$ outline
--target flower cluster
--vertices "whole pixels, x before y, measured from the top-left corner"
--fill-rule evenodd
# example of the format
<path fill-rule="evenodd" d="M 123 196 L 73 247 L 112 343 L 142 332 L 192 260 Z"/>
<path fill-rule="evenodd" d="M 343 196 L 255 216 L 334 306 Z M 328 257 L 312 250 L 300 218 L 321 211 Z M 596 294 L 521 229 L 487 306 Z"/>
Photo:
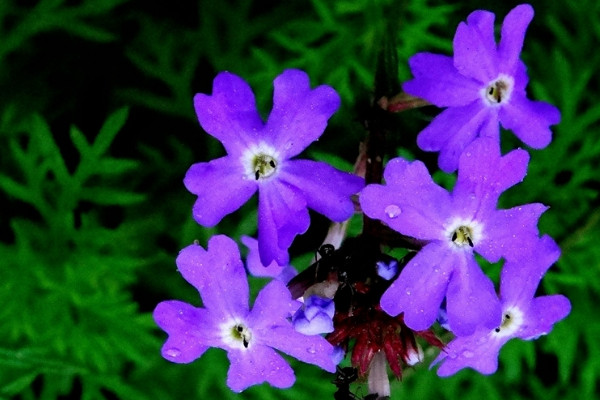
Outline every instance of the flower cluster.
<path fill-rule="evenodd" d="M 499 348 L 511 338 L 530 340 L 547 333 L 570 312 L 570 303 L 563 295 L 534 296 L 540 280 L 561 252 L 550 236 L 539 236 L 538 219 L 549 208 L 537 202 L 504 209 L 497 207 L 501 194 L 525 179 L 530 155 L 523 149 L 500 153 L 500 125 L 513 131 L 526 145 L 543 149 L 551 140 L 550 126 L 561 119 L 558 110 L 549 104 L 528 100 L 525 93 L 528 78 L 520 54 L 526 29 L 534 14 L 530 5 L 519 5 L 506 16 L 498 46 L 494 38 L 494 14 L 476 10 L 458 27 L 454 40 L 454 57 L 419 53 L 409 60 L 414 79 L 404 84 L 404 91 L 445 109 L 416 139 L 423 151 L 439 151 L 439 169 L 457 173 L 456 185 L 450 191 L 435 183 L 423 162 L 396 158 L 389 160 L 382 175 L 386 183 L 365 185 L 364 178 L 334 168 L 323 162 L 293 159 L 321 135 L 340 102 L 335 90 L 327 86 L 310 87 L 308 76 L 300 70 L 286 70 L 274 80 L 273 108 L 265 123 L 259 115 L 251 89 L 240 77 L 224 71 L 214 79 L 212 95 L 198 94 L 193 100 L 201 127 L 224 144 L 226 156 L 190 166 L 183 183 L 197 197 L 192 216 L 203 226 L 212 227 L 258 192 L 258 238 L 240 238 L 249 251 L 245 266 L 251 275 L 271 278 L 250 309 L 248 282 L 237 244 L 224 234 L 211 238 L 206 249 L 195 243 L 183 249 L 175 261 L 183 277 L 199 291 L 203 304 L 201 308 L 175 300 L 161 302 L 154 311 L 155 322 L 169 335 L 161 354 L 169 361 L 186 364 L 200 357 L 209 346 L 226 350 L 231 363 L 226 384 L 236 393 L 263 381 L 280 388 L 291 387 L 296 377 L 278 351 L 332 372 L 347 353 L 357 376 L 368 375 L 370 396 L 390 396 L 385 362 L 398 378 L 404 366 L 423 361 L 424 354 L 418 339 L 442 349 L 434 364 L 439 364 L 438 375 L 446 377 L 467 366 L 486 374 L 496 371 Z M 337 238 L 319 248 L 315 262 L 299 274 L 289 262 L 289 248 L 295 237 L 309 229 L 308 207 L 335 222 L 329 236 Z M 379 222 L 380 231 L 411 243 L 405 256 L 399 260 L 382 251 L 385 235 L 366 231 L 358 237 L 345 239 L 345 221 L 355 213 L 355 194 L 366 219 Z M 503 260 L 499 294 L 479 260 L 495 263 Z M 446 345 L 430 330 L 436 322 L 456 337 Z M 348 379 L 337 376 L 338 393 L 349 393 Z M 358 159 L 368 164 L 363 153 Z"/>
<path fill-rule="evenodd" d="M 510 338 L 532 339 L 550 331 L 553 324 L 566 316 L 570 310 L 570 303 L 562 296 L 532 297 L 543 274 L 559 256 L 558 247 L 550 237 L 539 238 L 537 221 L 547 207 L 539 203 L 522 205 L 508 209 L 497 209 L 497 203 L 501 193 L 524 179 L 529 159 L 528 153 L 520 149 L 501 156 L 499 141 L 500 125 L 511 130 L 528 145 L 539 149 L 547 146 L 551 139 L 549 125 L 558 123 L 561 113 L 549 104 L 527 100 L 525 93 L 527 78 L 524 65 L 519 57 L 526 29 L 533 16 L 532 6 L 525 4 L 514 8 L 504 19 L 501 42 L 497 46 L 494 39 L 494 14 L 484 11 L 475 11 L 458 27 L 454 40 L 454 57 L 423 53 L 410 58 L 410 66 L 415 78 L 403 85 L 405 91 L 446 109 L 418 136 L 417 143 L 425 151 L 440 151 L 439 168 L 448 172 L 458 169 L 457 183 L 451 192 L 435 184 L 423 162 L 397 158 L 389 161 L 384 172 L 385 185 L 369 185 L 361 191 L 360 202 L 363 212 L 369 217 L 380 220 L 399 233 L 422 240 L 425 244 L 381 297 L 381 308 L 392 316 L 402 313 L 407 327 L 417 330 L 428 329 L 437 319 L 458 338 L 446 346 L 435 363 L 443 363 L 437 374 L 447 376 L 467 366 L 485 373 L 496 372 L 498 349 Z M 501 295 L 498 299 L 493 283 L 477 264 L 475 254 L 492 263 L 505 259 L 502 274 Z"/>

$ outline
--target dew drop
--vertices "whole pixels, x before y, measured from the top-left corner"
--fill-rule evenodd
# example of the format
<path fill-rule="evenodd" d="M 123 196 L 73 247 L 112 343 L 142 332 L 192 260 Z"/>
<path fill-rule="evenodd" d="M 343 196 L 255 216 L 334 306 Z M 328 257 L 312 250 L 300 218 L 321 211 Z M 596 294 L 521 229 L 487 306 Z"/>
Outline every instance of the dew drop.
<path fill-rule="evenodd" d="M 170 358 L 174 359 L 180 356 L 181 355 L 181 351 L 179 349 L 175 348 L 171 348 L 164 351 L 165 356 Z"/>
<path fill-rule="evenodd" d="M 410 296 L 411 294 L 411 288 L 407 288 L 406 290 L 406 294 Z"/>
<path fill-rule="evenodd" d="M 395 218 L 399 215 L 400 215 L 402 211 L 401 210 L 397 205 L 388 205 L 385 209 L 384 211 L 389 218 Z"/>
<path fill-rule="evenodd" d="M 306 349 L 306 351 L 310 354 L 315 354 L 316 352 L 316 350 L 314 346 L 311 346 Z"/>
<path fill-rule="evenodd" d="M 475 355 L 474 354 L 472 351 L 466 350 L 462 352 L 462 356 L 466 358 L 471 358 Z"/>

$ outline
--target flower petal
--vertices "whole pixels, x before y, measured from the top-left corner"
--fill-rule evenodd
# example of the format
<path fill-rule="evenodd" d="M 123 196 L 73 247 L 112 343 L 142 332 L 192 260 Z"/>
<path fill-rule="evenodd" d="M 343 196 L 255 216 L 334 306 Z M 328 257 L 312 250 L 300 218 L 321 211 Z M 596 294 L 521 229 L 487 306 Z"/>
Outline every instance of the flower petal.
<path fill-rule="evenodd" d="M 283 266 L 281 266 L 274 261 L 267 266 L 264 266 L 261 262 L 258 247 L 258 241 L 255 239 L 244 235 L 241 237 L 241 241 L 248 249 L 248 253 L 246 263 L 247 268 L 251 275 L 258 277 L 267 277 L 274 278 L 286 283 L 294 277 L 297 273 L 293 266 L 288 264 Z"/>
<path fill-rule="evenodd" d="M 269 329 L 262 332 L 261 337 L 261 343 L 276 349 L 301 361 L 318 366 L 323 369 L 329 372 L 335 372 L 336 366 L 333 360 L 334 348 L 325 338 L 319 335 L 305 335 L 296 331 L 291 324 L 283 325 L 274 326 Z"/>
<path fill-rule="evenodd" d="M 484 84 L 496 78 L 498 74 L 498 60 L 494 35 L 494 14 L 487 11 L 478 10 L 470 14 L 466 23 L 463 22 L 459 24 L 453 41 L 454 57 L 454 65 L 458 72 L 468 77 L 473 78 Z"/>
<path fill-rule="evenodd" d="M 506 210 L 499 210 L 493 213 L 488 217 L 485 228 L 486 235 L 479 244 L 477 251 L 482 256 L 488 261 L 493 263 L 498 261 L 502 257 L 511 260 L 517 261 L 533 247 L 534 247 L 539 239 L 537 224 L 542 213 L 549 208 L 539 203 L 534 203 L 516 207 Z"/>
<path fill-rule="evenodd" d="M 473 334 L 479 325 L 491 329 L 500 325 L 502 311 L 492 281 L 484 274 L 472 255 L 463 253 L 452 274 L 448 287 L 446 297 L 446 307 L 449 325 L 453 333 L 459 336 L 467 336 Z"/>
<path fill-rule="evenodd" d="M 246 274 L 242 263 L 237 245 L 232 239 L 223 235 L 212 236 L 208 243 L 208 250 L 204 250 L 200 245 L 193 244 L 181 250 L 176 260 L 177 267 L 185 279 L 199 291 L 205 307 L 213 312 L 218 312 L 223 315 L 236 317 L 245 316 L 248 312 L 249 308 L 248 304 L 249 290 Z"/>
<path fill-rule="evenodd" d="M 290 158 L 302 152 L 309 144 L 318 139 L 325 129 L 328 120 L 340 106 L 340 97 L 333 88 L 323 85 L 311 90 L 309 78 L 305 72 L 299 70 L 291 69 L 285 71 L 274 80 L 273 108 L 266 124 L 266 134 L 271 136 L 273 145 L 280 150 L 284 158 Z"/>
<path fill-rule="evenodd" d="M 211 135 L 221 141 L 229 154 L 236 154 L 239 148 L 249 142 L 264 125 L 256 108 L 254 95 L 248 84 L 241 78 L 229 72 L 220 72 L 213 81 L 213 95 L 197 94 L 194 98 L 194 105 L 201 127 Z"/>
<path fill-rule="evenodd" d="M 421 249 L 413 259 L 405 266 L 397 280 L 382 295 L 380 302 L 381 308 L 390 315 L 394 316 L 404 312 L 404 320 L 407 326 L 416 331 L 428 329 L 436 320 L 451 274 L 455 267 L 457 260 L 454 253 L 450 251 L 445 243 L 432 242 Z"/>
<path fill-rule="evenodd" d="M 168 360 L 177 363 L 188 363 L 197 359 L 205 352 L 208 347 L 213 346 L 219 343 L 219 339 L 215 333 L 218 332 L 212 318 L 207 310 L 194 307 L 181 301 L 172 300 L 170 301 L 164 301 L 158 304 L 153 313 L 153 317 L 158 326 L 166 332 L 169 336 L 162 348 L 161 352 L 163 357 Z"/>
<path fill-rule="evenodd" d="M 449 342 L 432 364 L 432 366 L 442 363 L 437 372 L 438 376 L 445 377 L 452 375 L 464 368 L 470 367 L 483 374 L 491 374 L 497 371 L 498 363 L 498 357 L 500 349 L 508 339 L 502 338 L 495 338 L 490 335 L 490 331 L 484 328 L 480 328 L 473 334 L 469 336 L 458 337 Z"/>
<path fill-rule="evenodd" d="M 287 251 L 296 235 L 306 232 L 310 223 L 306 202 L 301 193 L 282 182 L 274 180 L 261 185 L 259 192 L 258 217 L 258 237 L 261 262 L 268 265 L 274 260 L 280 265 L 288 263 L 289 257 Z"/>
<path fill-rule="evenodd" d="M 502 301 L 516 304 L 520 304 L 530 301 L 534 296 L 540 281 L 546 272 L 558 259 L 560 255 L 560 249 L 551 237 L 545 235 L 534 243 L 533 247 L 516 259 L 507 261 L 502 269 L 500 281 L 501 283 L 501 295 Z"/>
<path fill-rule="evenodd" d="M 452 194 L 455 207 L 472 203 L 476 204 L 477 209 L 495 210 L 500 196 L 505 190 L 522 181 L 526 174 L 529 156 L 526 151 L 519 149 L 513 151 L 502 157 L 498 142 L 487 138 L 478 138 L 466 147 L 459 160 L 458 178 Z M 473 216 L 478 217 L 477 213 L 473 210 Z"/>
<path fill-rule="evenodd" d="M 517 66 L 522 48 L 525 35 L 527 28 L 533 17 L 534 11 L 531 5 L 527 4 L 521 4 L 512 9 L 506 16 L 503 22 L 501 33 L 501 39 L 498 46 L 498 52 L 500 63 L 500 71 L 511 74 L 511 76 Z"/>
<path fill-rule="evenodd" d="M 289 324 L 288 318 L 301 306 L 301 303 L 291 298 L 291 293 L 282 281 L 272 280 L 259 292 L 256 299 L 252 310 L 247 319 L 247 323 L 254 330 L 258 330 L 275 325 Z"/>
<path fill-rule="evenodd" d="M 202 226 L 211 227 L 217 224 L 226 215 L 236 210 L 247 201 L 257 189 L 257 182 L 246 179 L 240 162 L 229 155 L 206 163 L 196 163 L 189 168 L 184 179 L 184 184 L 189 191 L 198 196 L 193 208 L 194 219 Z"/>
<path fill-rule="evenodd" d="M 369 217 L 381 220 L 402 234 L 425 240 L 440 239 L 444 230 L 443 225 L 449 213 L 450 201 L 450 196 L 448 192 L 433 182 L 425 165 L 421 161 L 409 162 L 399 157 L 388 162 L 384 174 L 387 185 L 370 184 L 361 191 L 359 200 L 363 211 Z"/>
<path fill-rule="evenodd" d="M 465 147 L 474 140 L 477 136 L 482 126 L 486 123 L 488 118 L 492 118 L 492 113 L 487 109 L 479 99 L 466 106 L 449 108 L 440 113 L 424 130 L 420 132 L 417 138 L 417 143 L 420 148 L 425 151 L 440 151 L 439 161 L 439 165 L 442 170 L 446 172 L 452 172 L 456 170 L 458 166 L 458 160 Z"/>
<path fill-rule="evenodd" d="M 247 350 L 233 350 L 228 352 L 228 357 L 230 362 L 230 366 L 227 376 L 227 384 L 233 392 L 240 392 L 251 386 L 265 382 L 277 388 L 289 388 L 295 383 L 295 376 L 293 370 L 285 360 L 271 348 L 265 346 L 257 345 Z"/>
<path fill-rule="evenodd" d="M 358 176 L 338 170 L 323 162 L 307 160 L 291 160 L 286 162 L 285 169 L 279 176 L 280 180 L 296 188 L 298 192 L 302 193 L 308 207 L 336 222 L 341 222 L 351 217 L 354 212 L 354 205 L 351 199 L 351 195 L 358 193 L 364 185 L 364 179 Z"/>
<path fill-rule="evenodd" d="M 518 332 L 518 337 L 526 340 L 530 340 L 549 333 L 552 329 L 554 324 L 564 318 L 570 313 L 571 307 L 571 303 L 565 296 L 559 295 L 552 295 L 548 296 L 544 296 L 533 299 L 528 315 L 530 316 L 529 324 L 522 330 Z"/>
<path fill-rule="evenodd" d="M 544 148 L 551 142 L 552 134 L 549 125 L 557 124 L 560 120 L 560 113 L 558 109 L 552 105 L 544 102 L 536 101 L 532 101 L 519 93 L 513 93 L 508 103 L 503 105 L 500 109 L 499 115 L 500 121 L 503 127 L 513 131 L 516 136 L 526 144 L 536 149 L 540 149 Z"/>
<path fill-rule="evenodd" d="M 429 53 L 418 53 L 409 59 L 411 71 L 416 78 L 403 84 L 403 90 L 411 95 L 420 97 L 430 102 L 439 107 L 462 106 L 466 105 L 479 98 L 480 98 L 479 91 L 481 87 L 481 83 L 458 73 L 453 64 L 452 58 L 447 56 Z"/>

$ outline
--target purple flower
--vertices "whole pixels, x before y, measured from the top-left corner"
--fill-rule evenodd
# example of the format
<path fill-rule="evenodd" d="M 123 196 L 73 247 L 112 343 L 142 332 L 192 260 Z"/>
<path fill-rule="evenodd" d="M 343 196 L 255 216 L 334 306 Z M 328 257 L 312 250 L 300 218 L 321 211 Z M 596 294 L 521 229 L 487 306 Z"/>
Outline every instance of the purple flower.
<path fill-rule="evenodd" d="M 315 295 L 308 297 L 303 307 L 297 310 L 292 319 L 293 326 L 299 332 L 310 335 L 334 332 L 333 318 L 335 313 L 335 305 L 333 299 L 325 298 Z"/>
<path fill-rule="evenodd" d="M 293 277 L 297 275 L 297 272 L 293 266 L 289 264 L 281 265 L 274 261 L 267 266 L 265 266 L 261 263 L 258 248 L 258 241 L 252 237 L 246 236 L 242 236 L 241 241 L 248 249 L 248 254 L 246 260 L 246 265 L 250 274 L 257 277 L 268 277 L 277 279 L 287 284 Z"/>
<path fill-rule="evenodd" d="M 193 216 L 202 226 L 214 226 L 226 215 L 236 210 L 258 190 L 258 236 L 260 257 L 263 265 L 269 265 L 274 259 L 280 266 L 288 263 L 288 249 L 296 235 L 305 232 L 310 224 L 307 206 L 335 221 L 347 220 L 353 213 L 354 207 L 350 196 L 358 192 L 364 184 L 363 178 L 339 171 L 325 163 L 307 160 L 291 160 L 322 134 L 330 117 L 340 105 L 339 95 L 330 87 L 324 85 L 311 90 L 308 76 L 300 70 L 286 70 L 274 80 L 273 108 L 265 124 L 256 109 L 254 96 L 248 84 L 239 77 L 228 72 L 222 72 L 214 79 L 212 95 L 197 94 L 193 100 L 200 124 L 210 134 L 222 142 L 228 155 L 211 161 L 192 165 L 183 181 L 188 190 L 198 196 L 193 209 Z"/>
<path fill-rule="evenodd" d="M 475 11 L 469 15 L 466 22 L 459 25 L 454 38 L 454 56 L 450 57 L 431 53 L 418 53 L 409 60 L 414 79 L 404 84 L 403 88 L 407 93 L 424 98 L 439 107 L 448 107 L 418 135 L 417 142 L 420 148 L 426 151 L 440 151 L 439 167 L 448 173 L 456 170 L 459 158 L 464 148 L 477 137 L 488 137 L 499 143 L 499 122 L 505 128 L 513 131 L 518 138 L 531 147 L 540 149 L 546 147 L 551 141 L 550 125 L 560 122 L 560 113 L 555 107 L 547 103 L 528 100 L 526 94 L 528 79 L 525 65 L 519 58 L 526 30 L 533 17 L 533 8 L 526 3 L 511 9 L 503 22 L 500 41 L 497 46 L 494 35 L 494 14 L 486 11 Z"/>
<path fill-rule="evenodd" d="M 381 260 L 376 263 L 377 274 L 385 280 L 389 280 L 393 278 L 397 274 L 398 270 L 398 262 L 394 259 L 386 261 Z"/>
<path fill-rule="evenodd" d="M 550 332 L 554 324 L 568 315 L 571 307 L 568 299 L 561 295 L 534 297 L 536 289 L 542 277 L 550 266 L 559 258 L 560 250 L 554 241 L 549 236 L 544 236 L 522 261 L 508 261 L 501 272 L 501 289 L 502 323 L 494 329 L 478 328 L 476 332 L 470 336 L 458 337 L 449 343 L 432 364 L 432 366 L 442 363 L 437 372 L 439 376 L 449 376 L 463 368 L 470 367 L 484 374 L 493 374 L 497 369 L 499 352 L 501 347 L 512 338 L 531 340 Z"/>
<path fill-rule="evenodd" d="M 412 163 L 400 158 L 391 160 L 384 171 L 385 185 L 369 185 L 360 193 L 360 203 L 365 215 L 382 221 L 398 232 L 428 242 L 406 266 L 381 298 L 381 308 L 392 316 L 403 312 L 406 325 L 417 331 L 427 329 L 437 318 L 442 300 L 446 298 L 448 324 L 457 335 L 470 335 L 479 324 L 492 329 L 500 324 L 500 306 L 491 281 L 481 270 L 474 257 L 474 251 L 490 262 L 497 262 L 502 257 L 515 259 L 538 240 L 537 221 L 546 208 L 543 204 L 529 204 L 506 210 L 496 210 L 497 200 L 502 192 L 522 180 L 526 173 L 528 154 L 523 150 L 516 150 L 502 157 L 496 144 L 490 139 L 481 138 L 475 141 L 466 149 L 460 159 L 457 183 L 451 193 L 434 183 L 424 164 L 418 161 Z"/>
<path fill-rule="evenodd" d="M 227 385 L 234 391 L 239 392 L 250 386 L 264 382 L 280 388 L 290 387 L 295 381 L 294 372 L 288 364 L 274 349 L 281 351 L 302 361 L 316 365 L 330 372 L 336 371 L 332 357 L 334 349 L 322 336 L 309 336 L 296 332 L 288 318 L 301 305 L 293 299 L 285 285 L 280 280 L 272 280 L 258 295 L 251 311 L 248 304 L 249 287 L 237 245 L 228 237 L 220 235 L 210 238 L 207 251 L 195 244 L 184 248 L 177 258 L 176 263 L 184 278 L 200 292 L 204 308 L 198 308 L 177 300 L 165 301 L 157 305 L 153 315 L 156 322 L 169 336 L 162 348 L 162 356 L 170 361 L 178 363 L 189 363 L 200 357 L 208 347 L 217 347 L 226 350 L 231 364 L 227 375 Z"/>

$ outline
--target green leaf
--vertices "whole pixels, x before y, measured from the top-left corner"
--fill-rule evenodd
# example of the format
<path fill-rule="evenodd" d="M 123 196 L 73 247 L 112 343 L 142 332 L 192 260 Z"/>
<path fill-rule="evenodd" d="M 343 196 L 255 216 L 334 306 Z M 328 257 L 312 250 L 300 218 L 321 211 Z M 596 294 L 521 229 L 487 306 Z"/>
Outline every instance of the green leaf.
<path fill-rule="evenodd" d="M 103 155 L 108 150 L 116 135 L 124 125 L 128 116 L 128 108 L 121 108 L 109 116 L 101 128 L 92 146 L 94 153 L 98 156 Z"/>
<path fill-rule="evenodd" d="M 15 379 L 11 382 L 5 385 L 0 387 L 0 395 L 14 396 L 16 395 L 32 384 L 34 380 L 39 374 L 37 371 L 35 371 L 23 375 Z"/>
<path fill-rule="evenodd" d="M 100 186 L 98 187 L 87 187 L 83 188 L 80 194 L 80 199 L 101 205 L 129 205 L 141 202 L 145 199 L 145 195 L 142 194 L 126 192 L 118 189 L 112 189 Z"/>

